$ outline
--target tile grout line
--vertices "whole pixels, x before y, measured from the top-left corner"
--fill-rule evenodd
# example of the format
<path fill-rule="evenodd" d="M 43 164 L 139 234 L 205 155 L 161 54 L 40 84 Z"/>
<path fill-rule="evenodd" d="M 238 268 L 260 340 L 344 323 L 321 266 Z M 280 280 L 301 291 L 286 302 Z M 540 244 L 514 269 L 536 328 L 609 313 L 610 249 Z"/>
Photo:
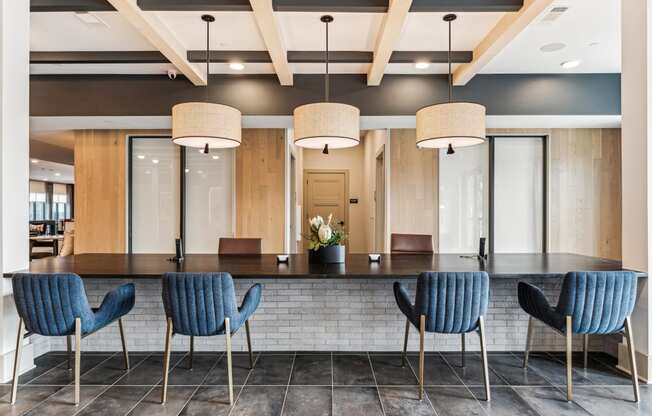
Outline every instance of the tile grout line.
<path fill-rule="evenodd" d="M 366 353 L 369 363 L 371 371 L 373 377 L 376 390 L 380 404 L 381 408 L 381 411 L 384 416 L 386 416 L 386 412 L 384 406 L 378 385 L 377 380 L 375 373 L 375 371 L 371 360 L 369 352 Z"/>
<path fill-rule="evenodd" d="M 37 408 L 42 405 L 48 400 L 61 391 L 73 383 L 69 383 L 64 385 L 45 385 L 29 384 L 33 381 L 37 379 L 64 364 L 63 362 L 58 365 L 54 367 L 37 377 L 31 380 L 27 383 L 22 386 L 24 387 L 28 385 L 31 387 L 43 387 L 48 386 L 61 387 L 55 391 L 33 406 L 26 410 L 23 414 L 26 414 Z M 113 356 L 117 354 L 117 352 L 111 355 L 110 357 L 94 366 L 90 369 L 85 372 L 84 374 L 88 373 L 101 364 Z M 80 386 L 81 389 L 81 383 Z"/>
<path fill-rule="evenodd" d="M 330 355 L 331 369 L 331 415 L 334 415 L 334 366 L 333 359 L 333 355 L 332 351 Z"/>
<path fill-rule="evenodd" d="M 151 392 L 158 386 L 162 379 L 159 379 L 159 381 L 154 383 L 152 387 L 125 413 L 125 415 L 129 415 Z M 185 357 L 189 355 L 190 354 L 186 352 L 175 364 L 172 368 L 169 369 L 168 374 L 172 372 L 183 360 Z"/>
<path fill-rule="evenodd" d="M 96 396 L 86 404 L 76 411 L 73 415 L 73 416 L 79 414 L 99 397 L 102 395 L 112 387 L 129 372 L 138 367 L 149 358 L 153 354 L 149 354 L 140 362 L 132 369 L 127 370 L 124 375 L 120 377 L 112 384 L 108 385 L 107 384 L 105 389 L 103 390 Z M 80 384 L 80 388 L 81 390 L 81 386 Z"/>
<path fill-rule="evenodd" d="M 32 384 L 33 382 L 46 375 L 52 372 L 56 369 L 63 366 L 65 364 L 67 364 L 67 359 L 51 368 L 42 374 L 34 378 L 22 386 L 28 385 L 37 386 L 42 384 Z M 89 369 L 83 374 L 85 374 L 91 371 L 100 365 L 104 363 L 116 355 L 118 352 L 109 353 L 108 357 Z M 70 371 L 74 371 L 74 367 L 70 369 L 65 369 Z M 70 384 L 70 382 L 65 385 L 66 386 Z M 74 355 L 74 350 L 73 353 Z"/>
<path fill-rule="evenodd" d="M 242 385 L 238 394 L 234 400 L 228 413 L 227 416 L 231 416 L 239 399 L 239 398 L 247 385 L 249 378 L 253 372 L 259 359 L 262 354 L 263 353 L 258 353 L 254 362 L 253 368 L 249 370 L 249 371 Z"/>
<path fill-rule="evenodd" d="M 296 351 L 294 353 L 289 375 L 285 393 L 282 405 L 280 412 L 280 416 L 282 416 L 284 411 L 285 405 L 286 402 L 289 389 L 293 371 L 295 362 L 297 354 Z"/>
<path fill-rule="evenodd" d="M 181 414 L 182 411 L 186 408 L 188 404 L 192 399 L 200 388 L 203 386 L 205 381 L 208 377 L 211 372 L 215 369 L 217 365 L 224 356 L 224 352 L 221 352 L 221 353 L 218 357 L 213 365 L 208 371 L 202 380 L 199 385 L 196 386 L 196 387 L 185 402 L 177 414 L 177 416 Z"/>
<path fill-rule="evenodd" d="M 439 353 L 442 359 L 449 367 L 458 378 L 461 381 L 462 385 L 466 390 L 473 398 L 477 404 L 482 410 L 485 415 L 489 414 L 486 409 L 482 405 L 477 397 L 465 382 L 461 378 L 454 369 L 450 363 L 443 354 Z M 488 353 L 487 355 L 487 369 L 493 373 L 499 378 L 507 383 L 507 382 L 500 377 L 489 365 L 488 360 Z M 490 386 L 491 389 L 491 383 Z"/>

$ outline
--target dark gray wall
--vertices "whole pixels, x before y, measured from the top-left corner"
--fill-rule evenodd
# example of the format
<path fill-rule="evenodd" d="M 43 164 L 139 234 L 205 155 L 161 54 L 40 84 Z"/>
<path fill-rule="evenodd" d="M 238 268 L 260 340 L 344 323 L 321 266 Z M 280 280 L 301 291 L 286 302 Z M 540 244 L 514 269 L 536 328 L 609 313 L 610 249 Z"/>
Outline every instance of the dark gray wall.
<path fill-rule="evenodd" d="M 31 76 L 30 89 L 30 110 L 32 116 L 128 116 L 169 115 L 173 104 L 188 101 L 209 101 L 231 105 L 241 110 L 246 115 L 291 115 L 295 107 L 302 104 L 323 100 L 324 81 L 322 75 L 294 75 L 294 87 L 282 87 L 274 75 L 212 75 L 209 88 L 193 86 L 182 76 L 173 81 L 164 76 L 140 76 L 92 75 L 50 76 Z M 620 74 L 578 74 L 574 75 L 478 75 L 467 86 L 454 88 L 455 100 L 472 101 L 484 104 L 489 115 L 620 115 Z M 447 75 L 385 75 L 379 87 L 367 87 L 365 75 L 331 75 L 331 100 L 351 104 L 360 108 L 362 115 L 413 115 L 420 107 L 447 100 Z"/>

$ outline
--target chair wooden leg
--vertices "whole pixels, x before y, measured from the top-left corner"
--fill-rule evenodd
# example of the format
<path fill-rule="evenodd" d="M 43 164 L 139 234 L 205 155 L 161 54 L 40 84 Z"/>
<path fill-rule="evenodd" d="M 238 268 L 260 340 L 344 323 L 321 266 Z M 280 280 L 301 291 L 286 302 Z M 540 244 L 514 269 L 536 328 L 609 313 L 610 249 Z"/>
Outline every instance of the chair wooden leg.
<path fill-rule="evenodd" d="M 573 400 L 572 371 L 572 337 L 573 333 L 572 328 L 572 317 L 567 315 L 566 320 L 566 368 L 567 390 L 567 399 L 569 402 Z"/>
<path fill-rule="evenodd" d="M 130 369 L 130 365 L 128 352 L 126 340 L 125 332 L 122 319 L 119 319 L 118 321 L 123 353 L 125 365 L 125 370 L 129 370 Z"/>
<path fill-rule="evenodd" d="M 173 331 L 173 326 L 172 319 L 168 317 L 167 320 L 167 325 L 165 341 L 165 350 L 163 360 L 163 385 L 161 399 L 161 404 L 165 404 L 167 397 L 167 393 L 169 373 L 169 367 L 171 348 L 171 342 Z"/>
<path fill-rule="evenodd" d="M 231 337 L 230 324 L 230 318 L 225 318 L 225 336 L 226 340 L 227 360 L 227 367 L 229 390 L 229 404 L 233 406 L 233 388 L 232 365 Z"/>
<path fill-rule="evenodd" d="M 81 358 L 81 338 L 82 334 L 81 323 L 81 318 L 75 318 L 75 365 L 74 370 L 75 374 L 74 401 L 76 406 L 78 406 L 80 402 L 80 380 Z"/>
<path fill-rule="evenodd" d="M 245 323 L 246 336 L 248 348 L 249 356 L 249 368 L 252 369 L 254 364 L 252 346 L 251 342 L 250 327 L 249 320 L 246 320 Z"/>
<path fill-rule="evenodd" d="M 425 315 L 420 315 L 420 328 L 419 326 L 420 333 L 420 341 L 419 364 L 419 400 L 423 400 L 424 382 L 424 349 L 425 327 Z"/>
<path fill-rule="evenodd" d="M 588 361 L 589 343 L 589 336 L 588 334 L 584 334 L 583 339 L 583 367 L 586 369 L 588 365 Z"/>
<path fill-rule="evenodd" d="M 638 403 L 640 399 L 639 386 L 635 353 L 635 345 L 634 343 L 630 317 L 625 318 L 625 329 L 628 347 L 629 356 L 630 372 L 632 380 L 634 392 L 635 402 Z"/>
<path fill-rule="evenodd" d="M 72 369 L 72 361 L 71 363 L 72 357 L 72 340 L 70 335 L 68 335 L 67 337 L 66 335 L 67 351 L 67 368 L 68 370 Z"/>
<path fill-rule="evenodd" d="M 22 347 L 24 335 L 24 322 L 22 318 L 20 318 L 18 326 L 18 330 L 14 362 L 12 385 L 10 404 L 14 405 L 16 400 L 18 383 L 19 382 L 20 368 Z"/>
<path fill-rule="evenodd" d="M 464 368 L 465 366 L 465 356 L 466 348 L 465 333 L 461 334 L 461 367 Z"/>
<path fill-rule="evenodd" d="M 406 363 L 406 357 L 408 342 L 409 335 L 410 325 L 411 324 L 409 319 L 406 319 L 405 331 L 404 340 L 403 350 L 401 364 L 402 367 L 405 367 Z"/>
<path fill-rule="evenodd" d="M 529 355 L 531 347 L 533 332 L 533 324 L 534 318 L 530 317 L 528 321 L 528 325 L 526 343 L 524 354 L 523 368 L 527 368 L 528 365 Z"/>
<path fill-rule="evenodd" d="M 488 363 L 486 341 L 485 334 L 484 317 L 480 315 L 479 320 L 479 331 L 481 350 L 483 366 L 483 374 L 485 389 L 486 401 L 490 401 L 491 398 Z"/>
<path fill-rule="evenodd" d="M 189 364 L 188 369 L 191 370 L 193 369 L 194 348 L 194 336 L 190 336 L 190 340 L 189 357 Z"/>

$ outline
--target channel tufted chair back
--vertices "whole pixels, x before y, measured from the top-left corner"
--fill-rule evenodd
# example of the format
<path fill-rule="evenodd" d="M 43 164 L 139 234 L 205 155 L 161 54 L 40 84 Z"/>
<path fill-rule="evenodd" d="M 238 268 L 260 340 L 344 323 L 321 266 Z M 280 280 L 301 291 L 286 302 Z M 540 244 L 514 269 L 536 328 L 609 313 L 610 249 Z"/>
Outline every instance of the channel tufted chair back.
<path fill-rule="evenodd" d="M 572 316 L 572 332 L 576 334 L 608 334 L 621 331 L 624 327 L 626 318 L 631 315 L 635 304 L 637 288 L 637 278 L 634 272 L 625 271 L 593 272 L 580 271 L 568 273 L 565 278 L 556 310 L 561 316 Z"/>
<path fill-rule="evenodd" d="M 489 295 L 489 278 L 486 272 L 425 272 L 420 275 L 417 282 L 415 309 L 416 315 L 426 315 L 426 331 L 430 332 L 459 334 L 472 331 L 477 329 L 479 317 L 486 314 Z"/>
<path fill-rule="evenodd" d="M 73 334 L 75 326 L 75 318 L 80 317 L 83 334 L 90 332 L 95 328 L 95 316 L 88 302 L 81 278 L 75 274 L 58 273 L 60 274 L 16 274 L 12 280 L 14 298 L 18 314 L 23 320 L 27 331 L 45 336 L 61 336 Z"/>
<path fill-rule="evenodd" d="M 233 281 L 229 273 L 166 273 L 163 278 L 163 298 L 166 315 L 172 318 L 175 333 L 191 336 L 207 336 L 224 334 L 224 319 L 227 317 L 231 319 L 231 326 L 232 330 L 239 327 L 238 310 Z"/>

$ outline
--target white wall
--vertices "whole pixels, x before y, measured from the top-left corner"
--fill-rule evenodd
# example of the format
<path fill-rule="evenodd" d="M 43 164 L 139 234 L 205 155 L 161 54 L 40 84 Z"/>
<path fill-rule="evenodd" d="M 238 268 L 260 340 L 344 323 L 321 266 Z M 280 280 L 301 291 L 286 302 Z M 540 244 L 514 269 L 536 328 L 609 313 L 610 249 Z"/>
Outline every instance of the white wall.
<path fill-rule="evenodd" d="M 10 272 L 26 268 L 29 262 L 28 253 L 28 218 L 29 156 L 29 0 L 0 0 L 0 124 L 1 140 L 0 144 L 1 172 L 2 248 L 1 252 L 2 272 Z M 0 381 L 7 381 L 10 377 L 18 318 L 13 301 L 10 281 L 2 278 L 2 287 L 0 325 Z M 25 348 L 23 368 L 32 366 L 31 348 Z"/>

